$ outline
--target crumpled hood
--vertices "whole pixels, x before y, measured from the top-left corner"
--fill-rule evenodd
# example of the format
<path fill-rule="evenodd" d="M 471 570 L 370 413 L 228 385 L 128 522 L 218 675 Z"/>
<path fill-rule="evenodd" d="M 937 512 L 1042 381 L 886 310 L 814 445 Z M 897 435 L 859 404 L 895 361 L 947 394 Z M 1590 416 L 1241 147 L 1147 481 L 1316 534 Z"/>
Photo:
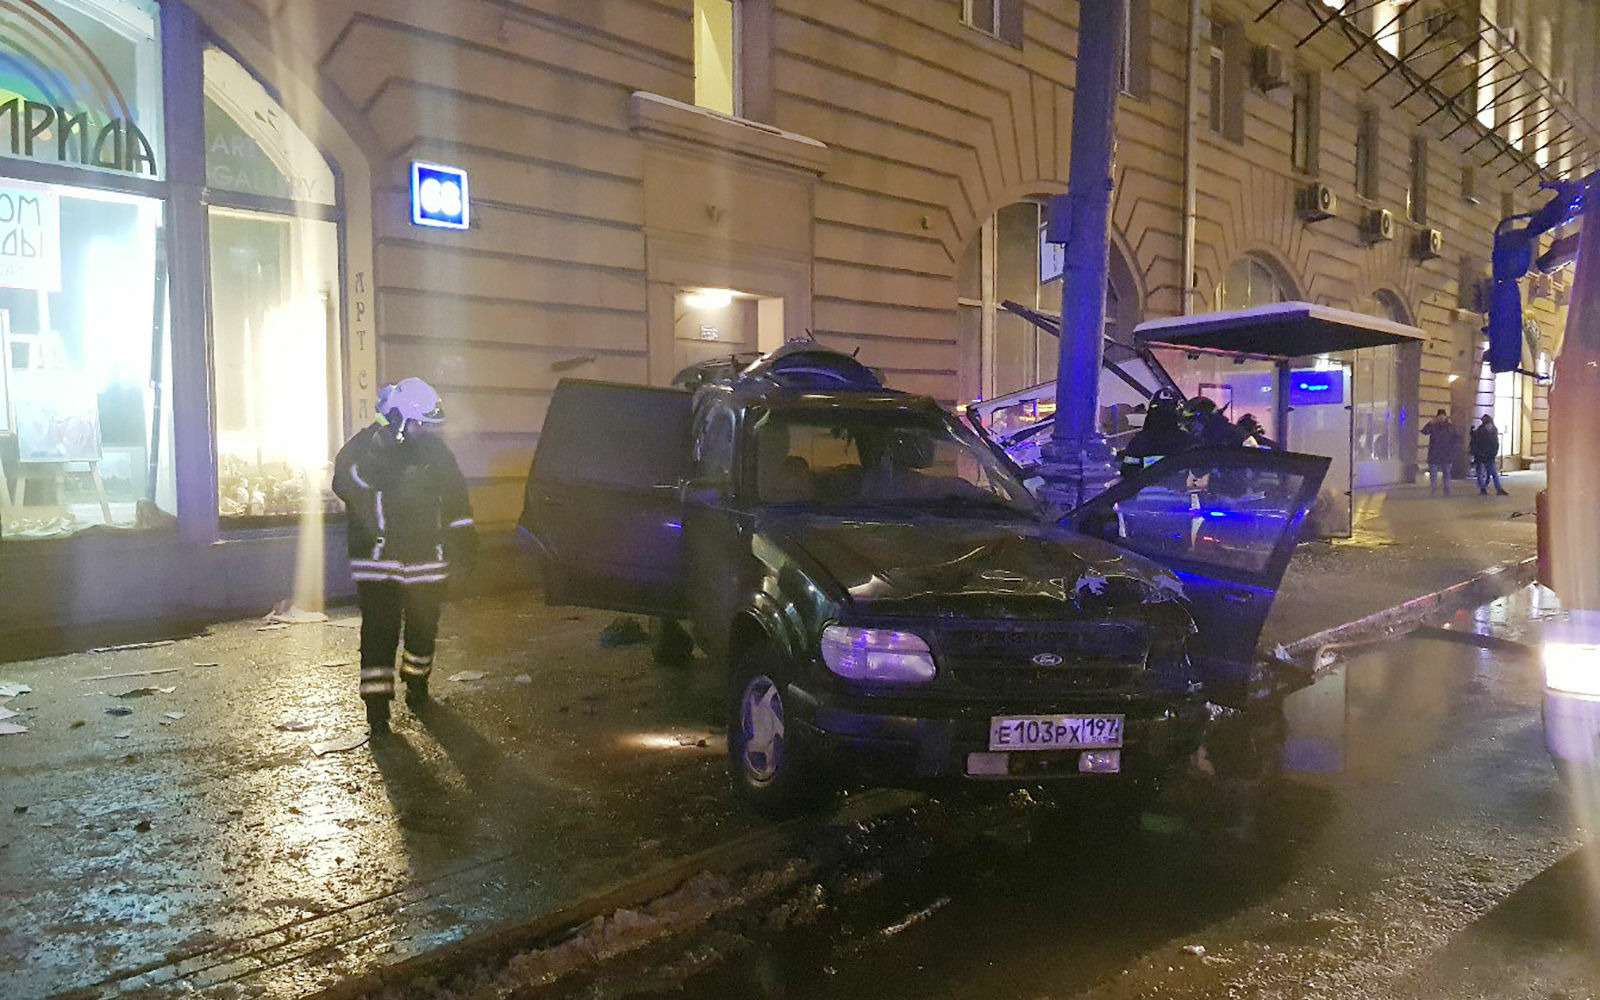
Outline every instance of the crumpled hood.
<path fill-rule="evenodd" d="M 988 617 L 1059 617 L 1066 607 L 1086 613 L 1175 600 L 1183 597 L 1182 584 L 1173 574 L 1150 561 L 1109 544 L 1048 525 L 931 517 L 894 521 L 793 514 L 770 527 L 806 553 L 828 573 L 852 603 L 890 614 L 973 614 Z"/>

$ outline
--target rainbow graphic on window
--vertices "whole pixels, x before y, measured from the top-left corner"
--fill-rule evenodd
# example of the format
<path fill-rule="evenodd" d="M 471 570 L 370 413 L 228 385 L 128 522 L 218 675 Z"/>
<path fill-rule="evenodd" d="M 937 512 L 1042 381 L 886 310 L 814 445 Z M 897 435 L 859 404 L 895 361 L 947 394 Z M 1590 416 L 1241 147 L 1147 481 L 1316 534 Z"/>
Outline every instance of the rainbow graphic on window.
<path fill-rule="evenodd" d="M 155 173 L 154 153 L 135 121 L 135 108 L 110 61 L 126 74 L 128 58 L 141 43 L 148 44 L 152 18 L 142 7 L 122 0 L 91 0 L 69 4 L 35 0 L 0 0 L 0 154 L 121 170 Z M 105 35 L 112 51 L 98 52 L 67 19 L 93 18 L 91 35 Z"/>

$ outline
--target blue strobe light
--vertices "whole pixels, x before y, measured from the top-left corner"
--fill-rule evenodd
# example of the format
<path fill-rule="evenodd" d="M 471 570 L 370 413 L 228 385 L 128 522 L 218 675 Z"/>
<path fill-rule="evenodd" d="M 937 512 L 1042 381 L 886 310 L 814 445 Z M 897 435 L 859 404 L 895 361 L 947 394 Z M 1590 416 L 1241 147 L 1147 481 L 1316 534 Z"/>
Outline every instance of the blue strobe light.
<path fill-rule="evenodd" d="M 468 176 L 466 171 L 458 168 L 422 162 L 413 162 L 411 168 L 411 193 L 412 223 L 419 226 L 463 230 L 470 228 L 470 204 Z"/>

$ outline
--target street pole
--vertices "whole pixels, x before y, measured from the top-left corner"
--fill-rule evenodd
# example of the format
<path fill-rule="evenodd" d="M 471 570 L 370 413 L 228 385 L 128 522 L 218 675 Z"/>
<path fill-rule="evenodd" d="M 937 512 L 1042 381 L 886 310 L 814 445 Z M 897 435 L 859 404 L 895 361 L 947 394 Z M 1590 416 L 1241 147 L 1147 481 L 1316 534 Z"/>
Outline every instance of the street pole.
<path fill-rule="evenodd" d="M 1567 324 L 1549 398 L 1548 491 L 1550 584 L 1567 609 L 1600 611 L 1600 463 L 1600 436 L 1594 432 L 1596 406 L 1600 401 L 1600 174 L 1590 177 L 1585 191 L 1576 270 L 1569 304 Z"/>
<path fill-rule="evenodd" d="M 1047 240 L 1065 244 L 1055 417 L 1051 439 L 1043 450 L 1043 498 L 1053 506 L 1070 509 L 1101 492 L 1115 477 L 1114 455 L 1098 427 L 1098 389 L 1102 365 L 1115 116 L 1127 12 L 1127 0 L 1081 0 L 1079 26 L 1068 193 L 1051 199 Z"/>

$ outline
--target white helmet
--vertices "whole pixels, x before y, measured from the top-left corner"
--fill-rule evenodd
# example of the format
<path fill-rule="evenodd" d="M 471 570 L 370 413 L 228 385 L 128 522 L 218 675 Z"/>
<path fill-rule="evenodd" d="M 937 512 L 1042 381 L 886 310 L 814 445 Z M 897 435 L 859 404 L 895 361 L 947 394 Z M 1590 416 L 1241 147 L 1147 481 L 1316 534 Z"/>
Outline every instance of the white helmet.
<path fill-rule="evenodd" d="M 420 424 L 438 424 L 443 422 L 444 416 L 439 395 L 426 381 L 416 377 L 408 377 L 397 383 L 382 387 L 378 394 L 376 411 L 387 419 L 391 413 L 397 412 L 402 428 L 406 422 L 414 421 Z"/>

